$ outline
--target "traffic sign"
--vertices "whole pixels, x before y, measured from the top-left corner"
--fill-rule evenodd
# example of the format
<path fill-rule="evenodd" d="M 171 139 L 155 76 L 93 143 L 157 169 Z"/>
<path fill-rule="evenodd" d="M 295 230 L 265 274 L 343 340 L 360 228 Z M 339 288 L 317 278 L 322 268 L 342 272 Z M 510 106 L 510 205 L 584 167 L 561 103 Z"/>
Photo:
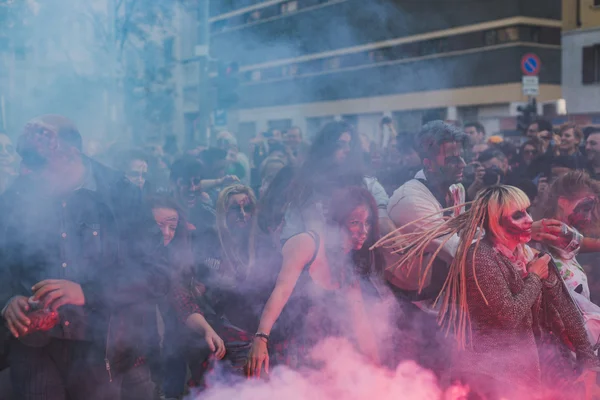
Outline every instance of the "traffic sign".
<path fill-rule="evenodd" d="M 538 96 L 539 94 L 539 80 L 538 76 L 523 76 L 522 79 L 522 87 L 523 95 L 528 96 Z"/>
<path fill-rule="evenodd" d="M 523 56 L 521 60 L 521 69 L 524 75 L 531 76 L 538 75 L 541 67 L 541 60 L 537 55 L 532 53 L 528 53 Z"/>

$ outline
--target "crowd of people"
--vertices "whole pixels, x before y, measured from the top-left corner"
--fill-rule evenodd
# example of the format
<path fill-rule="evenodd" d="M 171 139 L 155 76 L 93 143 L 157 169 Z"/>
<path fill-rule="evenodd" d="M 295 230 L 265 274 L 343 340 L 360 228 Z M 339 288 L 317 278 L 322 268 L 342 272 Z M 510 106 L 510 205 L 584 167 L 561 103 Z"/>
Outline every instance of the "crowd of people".
<path fill-rule="evenodd" d="M 211 146 L 196 146 L 181 152 L 172 136 L 161 147 L 155 144 L 132 148 L 113 145 L 92 157 L 84 154 L 82 136 L 73 122 L 59 115 L 43 115 L 28 122 L 13 145 L 9 135 L 0 134 L 0 207 L 0 305 L 4 324 L 0 345 L 2 368 L 9 368 L 14 399 L 120 399 L 127 400 L 182 399 L 188 392 L 200 393 L 216 383 L 231 384 L 250 378 L 265 380 L 276 365 L 299 370 L 320 368 L 308 350 L 326 337 L 344 337 L 369 363 L 392 369 L 405 360 L 413 360 L 435 372 L 442 387 L 460 384 L 467 388 L 468 399 L 573 399 L 590 397 L 596 389 L 600 335 L 600 307 L 594 303 L 598 284 L 595 253 L 600 251 L 598 207 L 600 168 L 600 128 L 564 125 L 556 129 L 544 119 L 531 123 L 520 146 L 499 136 L 488 137 L 481 123 L 452 124 L 437 120 L 426 123 L 419 132 L 397 132 L 391 119 L 383 118 L 377 138 L 369 138 L 341 120 L 325 124 L 309 145 L 298 127 L 259 133 L 246 153 L 239 148 L 234 134 L 219 132 Z M 389 308 L 390 335 L 380 338 L 373 310 L 383 305 Z"/>

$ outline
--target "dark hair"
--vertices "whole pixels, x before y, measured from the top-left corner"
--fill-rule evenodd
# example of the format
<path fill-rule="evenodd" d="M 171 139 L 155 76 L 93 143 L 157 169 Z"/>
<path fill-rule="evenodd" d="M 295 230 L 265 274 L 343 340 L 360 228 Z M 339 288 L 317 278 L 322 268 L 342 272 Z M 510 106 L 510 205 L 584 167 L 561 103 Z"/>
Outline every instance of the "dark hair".
<path fill-rule="evenodd" d="M 317 135 L 308 151 L 306 158 L 296 175 L 294 182 L 290 189 L 293 193 L 289 198 L 301 205 L 315 191 L 322 191 L 329 192 L 336 187 L 355 186 L 360 186 L 364 177 L 363 157 L 360 147 L 360 140 L 352 126 L 342 121 L 335 121 L 326 124 Z M 338 149 L 340 136 L 347 132 L 351 137 L 350 152 L 343 165 L 336 165 L 333 156 Z"/>
<path fill-rule="evenodd" d="M 170 174 L 170 181 L 175 182 L 180 178 L 186 181 L 194 177 L 203 177 L 203 165 L 200 161 L 193 157 L 189 156 L 185 156 L 178 159 L 171 165 Z"/>
<path fill-rule="evenodd" d="M 587 140 L 588 137 L 593 134 L 599 134 L 600 132 L 600 127 L 588 126 L 583 129 L 583 134 L 586 140 Z"/>
<path fill-rule="evenodd" d="M 360 250 L 353 251 L 352 257 L 354 262 L 354 272 L 361 277 L 367 277 L 373 274 L 381 275 L 383 266 L 382 260 L 370 249 L 379 239 L 378 216 L 378 208 L 375 200 L 369 191 L 362 187 L 350 186 L 335 191 L 332 197 L 327 217 L 328 221 L 333 224 L 345 229 L 347 220 L 352 212 L 359 206 L 366 206 L 369 210 L 369 216 L 371 227 L 367 239 Z M 336 260 L 328 257 L 328 262 L 335 264 Z M 344 271 L 340 271 L 343 277 Z"/>
<path fill-rule="evenodd" d="M 113 163 L 113 167 L 121 171 L 125 171 L 129 167 L 129 163 L 135 160 L 139 160 L 149 163 L 149 157 L 147 153 L 142 150 L 138 149 L 132 149 L 118 152 L 114 158 Z"/>
<path fill-rule="evenodd" d="M 508 158 L 507 157 L 503 152 L 499 150 L 494 148 L 491 148 L 484 151 L 479 155 L 478 160 L 480 162 L 485 162 L 491 160 L 491 159 L 496 158 L 500 160 L 504 160 Z"/>
<path fill-rule="evenodd" d="M 285 211 L 288 201 L 287 191 L 291 184 L 295 172 L 293 166 L 286 165 L 277 173 L 260 199 L 257 212 L 257 222 L 260 229 L 265 233 L 270 233 L 282 224 Z"/>
<path fill-rule="evenodd" d="M 538 129 L 540 132 L 543 131 L 549 131 L 547 132 L 553 133 L 553 125 L 549 121 L 539 118 L 541 119 L 537 119 L 531 124 L 536 124 L 538 125 Z"/>
<path fill-rule="evenodd" d="M 567 155 L 560 155 L 552 157 L 552 158 L 550 163 L 551 167 L 563 167 L 568 168 L 573 170 L 577 169 L 577 166 L 575 158 L 571 156 Z"/>
<path fill-rule="evenodd" d="M 396 146 L 399 153 L 404 155 L 409 154 L 415 150 L 415 135 L 411 133 L 399 133 L 397 137 Z"/>
<path fill-rule="evenodd" d="M 525 147 L 527 146 L 531 146 L 535 148 L 538 153 L 541 154 L 542 150 L 542 144 L 540 140 L 536 137 L 535 137 L 526 141 L 521 145 L 520 150 L 521 154 L 523 152 Z"/>
<path fill-rule="evenodd" d="M 193 255 L 191 245 L 190 233 L 185 212 L 173 198 L 165 194 L 158 194 L 150 197 L 146 200 L 151 209 L 163 208 L 176 210 L 179 218 L 174 237 L 167 247 L 169 262 L 171 269 L 171 275 L 174 282 L 182 282 L 191 277 L 193 264 Z"/>
<path fill-rule="evenodd" d="M 485 128 L 481 123 L 477 122 L 469 122 L 464 124 L 464 128 L 474 127 L 478 133 L 483 133 L 485 136 L 486 130 L 485 132 Z"/>
<path fill-rule="evenodd" d="M 223 149 L 214 147 L 211 147 L 201 152 L 200 158 L 204 164 L 207 168 L 211 168 L 217 162 L 225 160 L 227 156 L 227 151 Z"/>
<path fill-rule="evenodd" d="M 455 126 L 440 120 L 437 120 L 426 123 L 416 137 L 415 148 L 422 159 L 436 157 L 442 144 L 452 142 L 457 142 L 464 146 L 467 137 L 462 130 Z"/>

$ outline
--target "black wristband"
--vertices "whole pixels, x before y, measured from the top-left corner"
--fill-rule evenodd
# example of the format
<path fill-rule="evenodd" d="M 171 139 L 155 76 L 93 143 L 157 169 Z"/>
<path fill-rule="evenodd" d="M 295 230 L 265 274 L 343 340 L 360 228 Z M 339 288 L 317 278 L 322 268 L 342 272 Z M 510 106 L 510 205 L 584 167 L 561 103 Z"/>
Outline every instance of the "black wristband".
<path fill-rule="evenodd" d="M 262 338 L 266 340 L 268 343 L 269 339 L 269 335 L 262 333 L 256 333 L 254 336 L 257 338 Z"/>

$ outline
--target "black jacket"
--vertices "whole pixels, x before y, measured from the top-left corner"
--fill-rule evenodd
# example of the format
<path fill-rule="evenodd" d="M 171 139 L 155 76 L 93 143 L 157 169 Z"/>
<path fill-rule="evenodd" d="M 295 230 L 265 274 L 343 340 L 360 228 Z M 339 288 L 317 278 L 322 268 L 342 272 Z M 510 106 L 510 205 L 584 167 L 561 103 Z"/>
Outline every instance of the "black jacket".
<path fill-rule="evenodd" d="M 44 279 L 66 279 L 80 284 L 85 297 L 85 306 L 64 306 L 59 309 L 60 323 L 48 333 L 49 338 L 92 341 L 113 364 L 113 370 L 122 370 L 132 365 L 136 357 L 142 355 L 148 343 L 156 339 L 156 302 L 167 294 L 169 286 L 168 272 L 157 253 L 162 245 L 160 233 L 150 210 L 142 202 L 141 192 L 120 173 L 85 157 L 91 184 L 58 199 L 42 196 L 28 177 L 20 177 L 0 200 L 3 216 L 0 232 L 2 242 L 0 258 L 0 306 L 2 307 L 15 295 L 31 296 L 31 286 Z"/>

